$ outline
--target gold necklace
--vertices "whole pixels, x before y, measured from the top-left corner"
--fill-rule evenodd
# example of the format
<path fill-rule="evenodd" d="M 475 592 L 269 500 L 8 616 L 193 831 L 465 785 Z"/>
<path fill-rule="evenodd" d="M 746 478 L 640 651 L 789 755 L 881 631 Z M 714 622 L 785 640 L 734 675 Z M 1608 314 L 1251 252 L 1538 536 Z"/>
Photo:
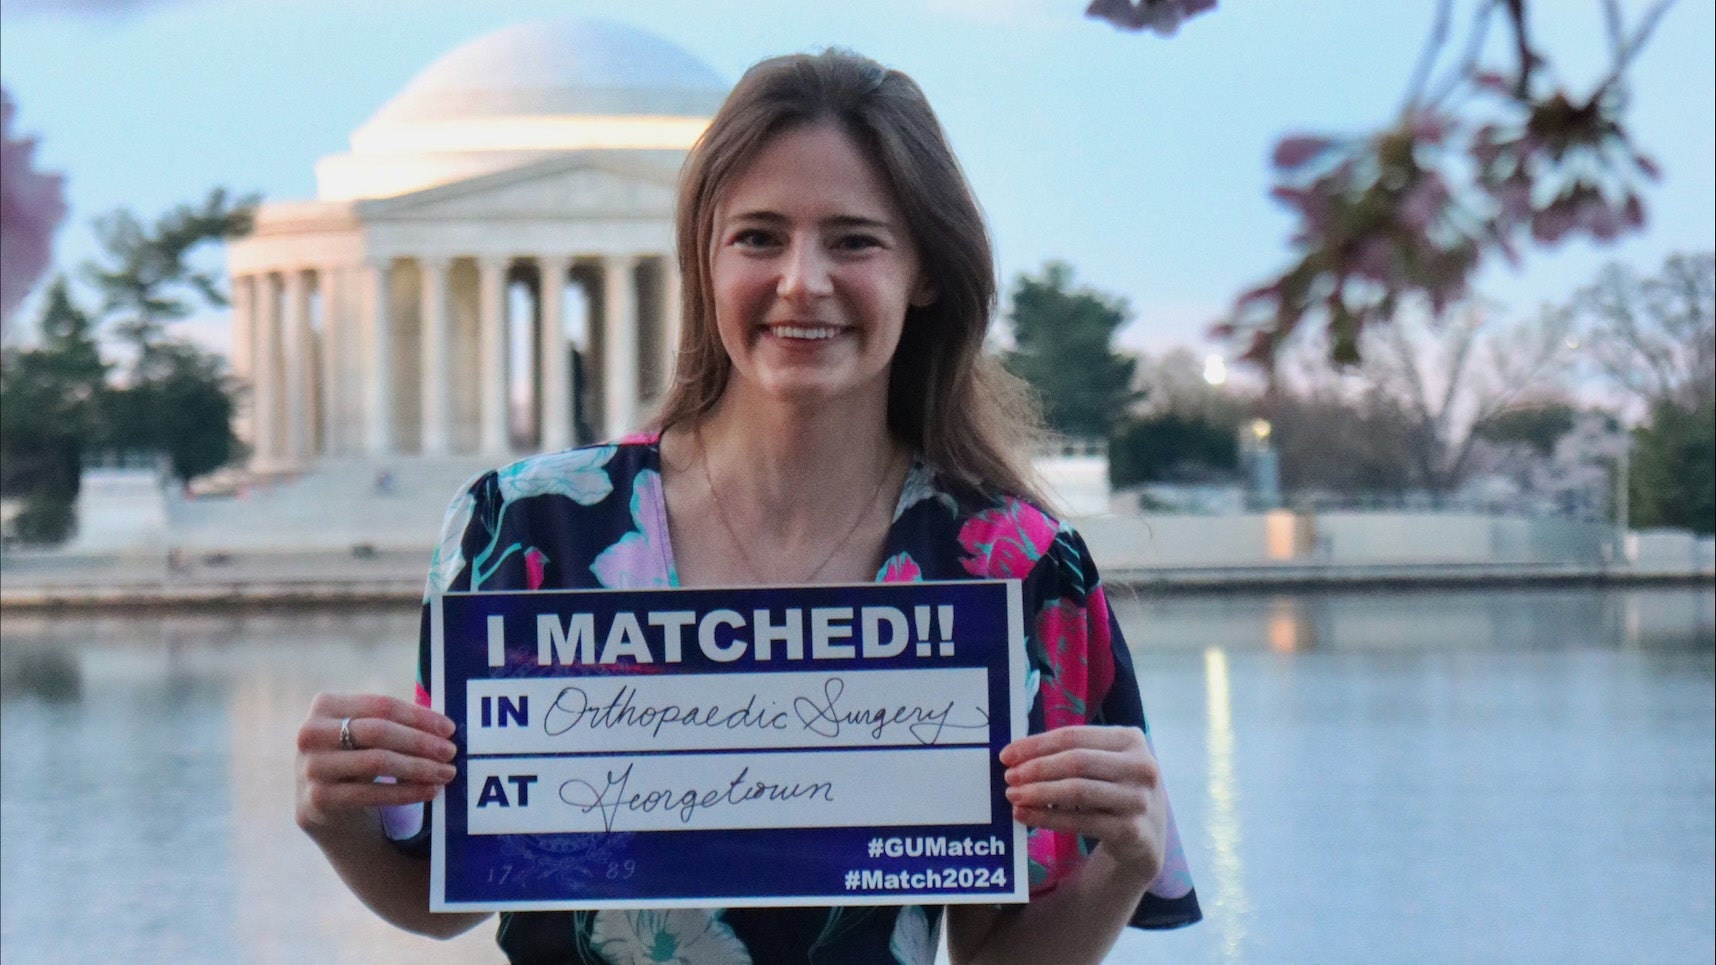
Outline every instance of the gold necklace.
<path fill-rule="evenodd" d="M 710 471 L 707 450 L 699 426 L 693 429 L 702 474 L 707 485 L 719 520 L 754 579 L 763 584 L 770 583 L 746 548 L 746 542 L 739 534 L 730 519 Z M 825 569 L 856 532 L 882 493 L 892 473 L 893 460 L 890 459 L 873 492 L 857 513 L 852 523 L 821 561 L 800 583 L 809 584 Z"/>

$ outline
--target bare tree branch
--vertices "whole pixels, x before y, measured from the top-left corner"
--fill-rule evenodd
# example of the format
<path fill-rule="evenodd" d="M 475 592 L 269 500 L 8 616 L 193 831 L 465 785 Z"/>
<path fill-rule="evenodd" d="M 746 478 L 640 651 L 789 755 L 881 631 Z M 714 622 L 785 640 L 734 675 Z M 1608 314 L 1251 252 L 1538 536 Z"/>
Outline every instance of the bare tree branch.
<path fill-rule="evenodd" d="M 1421 51 L 1410 81 L 1406 89 L 1406 95 L 1401 107 L 1400 114 L 1416 113 L 1436 62 L 1448 38 L 1453 0 L 1439 0 L 1432 28 Z"/>

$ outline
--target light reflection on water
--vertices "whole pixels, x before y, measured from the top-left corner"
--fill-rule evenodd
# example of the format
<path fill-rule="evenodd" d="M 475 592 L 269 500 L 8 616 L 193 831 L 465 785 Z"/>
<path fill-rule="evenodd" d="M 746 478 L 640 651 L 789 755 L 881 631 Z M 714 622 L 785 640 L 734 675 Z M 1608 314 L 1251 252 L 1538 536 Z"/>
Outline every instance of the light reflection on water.
<path fill-rule="evenodd" d="M 1245 931 L 1251 915 L 1244 882 L 1241 855 L 1243 840 L 1235 793 L 1231 690 L 1226 652 L 1213 646 L 1204 652 L 1206 681 L 1208 778 L 1207 785 L 1208 812 L 1207 835 L 1213 858 L 1214 889 L 1206 889 L 1209 921 L 1221 935 L 1220 948 L 1226 958 L 1237 959 L 1245 948 Z"/>
<path fill-rule="evenodd" d="M 1131 644 L 1208 922 L 1175 934 L 1128 934 L 1111 962 L 1454 960 L 1709 961 L 1715 953 L 1716 865 L 1712 596 L 1709 590 L 1652 590 L 1125 597 L 1115 603 Z M 447 945 L 414 938 L 382 925 L 348 894 L 292 823 L 292 734 L 317 689 L 410 691 L 417 617 L 413 612 L 117 619 L 6 617 L 0 639 L 0 947 L 7 961 L 496 961 L 490 925 Z"/>

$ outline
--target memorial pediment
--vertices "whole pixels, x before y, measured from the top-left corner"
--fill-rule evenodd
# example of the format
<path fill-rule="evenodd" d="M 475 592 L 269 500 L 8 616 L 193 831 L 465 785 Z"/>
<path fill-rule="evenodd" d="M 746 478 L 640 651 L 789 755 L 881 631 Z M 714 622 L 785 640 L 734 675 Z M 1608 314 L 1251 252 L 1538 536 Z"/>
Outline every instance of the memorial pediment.
<path fill-rule="evenodd" d="M 671 219 L 675 198 L 673 175 L 650 169 L 633 171 L 612 162 L 581 159 L 555 159 L 390 198 L 360 202 L 360 214 L 367 221 L 407 220 L 536 219 L 560 220 L 649 217 Z"/>

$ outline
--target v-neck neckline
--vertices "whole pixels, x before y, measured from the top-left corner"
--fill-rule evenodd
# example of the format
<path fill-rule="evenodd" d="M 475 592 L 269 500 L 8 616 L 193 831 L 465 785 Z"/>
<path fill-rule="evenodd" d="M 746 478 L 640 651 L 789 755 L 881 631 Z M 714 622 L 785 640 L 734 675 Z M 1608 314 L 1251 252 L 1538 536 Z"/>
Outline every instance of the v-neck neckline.
<path fill-rule="evenodd" d="M 659 543 L 658 562 L 665 577 L 666 586 L 676 589 L 685 588 L 680 580 L 667 509 L 666 481 L 661 454 L 661 436 L 659 432 L 646 443 L 648 458 L 639 470 L 653 470 L 662 482 L 654 488 L 647 508 L 639 507 L 651 514 L 653 526 L 663 535 Z M 899 524 L 909 498 L 926 484 L 929 471 L 915 452 L 896 498 L 883 547 L 882 564 L 868 582 L 881 582 L 889 559 L 898 552 L 897 545 L 900 541 Z"/>

